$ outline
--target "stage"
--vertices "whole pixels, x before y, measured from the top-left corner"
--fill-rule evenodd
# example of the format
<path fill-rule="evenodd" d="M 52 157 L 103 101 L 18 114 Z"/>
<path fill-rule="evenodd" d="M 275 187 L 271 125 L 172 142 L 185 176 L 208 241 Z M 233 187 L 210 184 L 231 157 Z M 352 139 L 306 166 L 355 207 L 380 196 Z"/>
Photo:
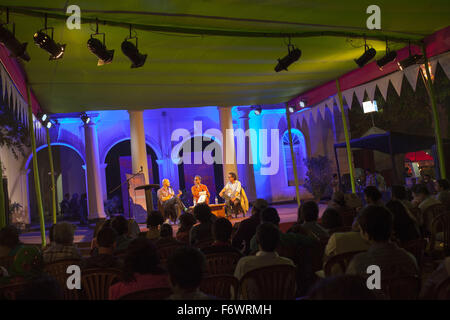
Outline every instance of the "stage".
<path fill-rule="evenodd" d="M 280 229 L 285 232 L 297 219 L 297 203 L 289 203 L 287 204 L 283 204 L 273 205 L 277 210 L 279 214 L 280 218 Z M 90 242 L 92 239 L 94 228 L 94 224 L 88 227 L 84 227 L 78 226 L 75 233 L 75 243 L 86 242 Z M 41 243 L 41 236 L 39 230 L 27 232 L 20 235 L 20 239 L 23 243 L 32 244 L 37 244 Z M 319 217 L 322 217 L 323 212 L 326 208 L 326 204 L 319 204 Z M 243 220 L 249 217 L 247 215 L 244 219 L 242 216 L 237 218 L 232 218 L 230 221 L 234 224 Z M 145 224 L 139 224 L 141 231 L 144 232 L 148 230 Z M 178 230 L 178 226 L 173 224 L 174 234 Z M 46 232 L 48 242 L 48 229 Z M 250 209 L 249 212 L 250 215 Z"/>

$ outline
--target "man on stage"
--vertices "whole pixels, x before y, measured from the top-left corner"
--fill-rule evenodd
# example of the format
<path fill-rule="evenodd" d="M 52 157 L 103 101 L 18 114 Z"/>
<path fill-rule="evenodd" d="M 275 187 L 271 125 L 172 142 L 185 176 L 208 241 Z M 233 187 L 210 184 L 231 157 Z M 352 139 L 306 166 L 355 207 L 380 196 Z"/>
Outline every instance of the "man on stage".
<path fill-rule="evenodd" d="M 209 190 L 208 189 L 206 185 L 202 184 L 201 183 L 201 177 L 197 174 L 194 178 L 194 184 L 191 189 L 191 190 L 193 197 L 194 206 L 198 203 L 203 203 L 209 204 L 210 196 Z"/>
<path fill-rule="evenodd" d="M 157 192 L 158 201 L 161 205 L 163 213 L 165 219 L 165 223 L 169 223 L 170 219 L 174 224 L 181 213 L 181 210 L 186 211 L 186 208 L 180 199 L 182 193 L 180 189 L 176 197 L 173 190 L 170 186 L 170 182 L 167 178 L 162 181 L 162 187 Z"/>
<path fill-rule="evenodd" d="M 235 214 L 235 218 L 242 211 L 245 217 L 245 210 L 242 205 L 241 200 L 248 201 L 242 188 L 240 181 L 237 180 L 237 176 L 234 172 L 230 172 L 228 175 L 229 182 L 225 186 L 219 194 L 219 196 L 226 200 L 226 213 L 227 217 L 233 213 Z M 246 207 L 247 211 L 248 209 L 247 205 Z"/>

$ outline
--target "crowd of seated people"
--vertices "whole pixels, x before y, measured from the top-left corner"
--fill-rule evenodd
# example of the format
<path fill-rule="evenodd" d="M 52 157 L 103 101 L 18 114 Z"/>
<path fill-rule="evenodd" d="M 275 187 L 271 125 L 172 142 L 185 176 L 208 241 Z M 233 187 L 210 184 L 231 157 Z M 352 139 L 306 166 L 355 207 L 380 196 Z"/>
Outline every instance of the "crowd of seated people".
<path fill-rule="evenodd" d="M 118 278 L 108 288 L 108 298 L 112 300 L 123 299 L 137 293 L 161 288 L 167 291 L 164 298 L 179 300 L 201 300 L 222 298 L 201 285 L 208 279 L 207 262 L 212 255 L 234 255 L 236 260 L 227 276 L 241 281 L 252 272 L 263 268 L 279 266 L 295 266 L 298 272 L 308 273 L 296 277 L 296 297 L 313 300 L 330 299 L 385 299 L 389 297 L 385 292 L 375 292 L 368 289 L 366 283 L 368 265 L 378 265 L 385 280 L 403 277 L 418 278 L 421 284 L 416 298 L 435 299 L 437 289 L 450 275 L 450 258 L 446 252 L 437 259 L 430 252 L 436 248 L 426 247 L 425 254 L 429 263 L 425 273 L 416 251 L 411 251 L 407 244 L 421 240 L 427 241 L 431 231 L 425 212 L 436 205 L 444 205 L 441 213 L 450 215 L 450 208 L 439 199 L 445 199 L 448 185 L 443 181 L 438 188 L 439 194 L 435 196 L 431 195 L 426 185 L 417 184 L 412 191 L 412 200 L 404 186 L 393 186 L 391 199 L 384 204 L 379 190 L 374 186 L 369 186 L 364 190 L 365 204 L 356 209 L 346 202 L 346 196 L 338 191 L 320 216 L 318 203 L 306 200 L 298 209 L 297 221 L 288 228 L 280 228 L 280 217 L 276 209 L 262 199 L 256 199 L 251 210 L 251 216 L 234 227 L 228 219 L 215 217 L 207 204 L 198 204 L 192 213 L 183 213 L 180 217 L 180 225 L 176 233 L 171 225 L 164 223 L 161 213 L 157 211 L 149 212 L 147 221 L 148 231 L 137 234 L 128 220 L 121 215 L 99 223 L 94 233 L 89 256 L 82 256 L 74 240 L 74 225 L 67 223 L 59 223 L 52 226 L 49 232 L 50 244 L 42 250 L 37 247 L 21 244 L 17 230 L 10 226 L 0 229 L 0 287 L 25 280 L 22 290 L 16 295 L 16 299 L 62 299 L 62 287 L 46 270 L 47 266 L 66 260 L 78 260 L 81 270 L 117 270 Z M 335 259 L 348 254 L 344 267 L 329 266 Z M 345 224 L 342 215 L 350 210 L 354 211 L 353 224 Z M 159 251 L 173 246 L 169 254 L 162 258 Z M 296 255 L 288 254 L 287 248 L 295 250 Z M 240 299 L 242 295 L 231 296 Z M 319 256 L 319 266 L 315 261 Z"/>

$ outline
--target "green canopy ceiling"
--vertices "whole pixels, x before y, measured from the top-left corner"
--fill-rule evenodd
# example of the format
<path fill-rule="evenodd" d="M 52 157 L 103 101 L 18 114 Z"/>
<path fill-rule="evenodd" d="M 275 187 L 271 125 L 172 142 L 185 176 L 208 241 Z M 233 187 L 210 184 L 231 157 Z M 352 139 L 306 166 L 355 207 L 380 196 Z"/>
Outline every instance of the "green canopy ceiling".
<path fill-rule="evenodd" d="M 363 40 L 345 36 L 293 37 L 291 42 L 302 50 L 302 57 L 285 72 L 275 73 L 274 68 L 278 58 L 285 56 L 287 39 L 280 34 L 298 34 L 308 32 L 347 32 L 356 35 L 388 36 L 417 40 L 447 26 L 450 15 L 450 1 L 436 0 L 432 2 L 411 0 L 380 0 L 375 3 L 381 8 L 381 23 L 383 31 L 373 32 L 366 29 L 366 9 L 373 1 L 350 0 L 344 1 L 327 0 L 311 1 L 287 0 L 217 0 L 103 1 L 83 0 L 73 1 L 81 8 L 82 30 L 70 30 L 66 27 L 65 0 L 0 0 L 0 6 L 10 7 L 10 20 L 16 23 L 16 36 L 20 41 L 27 42 L 31 61 L 22 63 L 32 87 L 43 109 L 54 113 L 109 109 L 145 109 L 165 107 L 189 107 L 194 106 L 267 104 L 285 102 L 298 94 L 356 68 L 353 60 L 363 53 Z M 55 28 L 54 40 L 67 45 L 63 60 L 48 61 L 48 54 L 33 43 L 33 33 L 44 27 L 44 13 L 49 13 L 48 25 Z M 111 23 L 99 26 L 99 32 L 105 32 L 107 48 L 116 50 L 112 64 L 96 67 L 97 58 L 87 49 L 86 42 L 95 30 L 95 23 L 88 21 L 97 18 Z M 149 54 L 146 63 L 142 68 L 130 69 L 131 63 L 121 51 L 120 44 L 129 33 L 128 27 L 119 23 L 131 23 L 136 25 L 135 32 L 139 39 L 139 52 Z M 384 55 L 385 43 L 381 40 L 367 40 L 377 51 L 377 57 Z M 404 47 L 406 43 L 392 42 L 392 49 Z M 219 35 L 227 32 L 233 36 Z"/>

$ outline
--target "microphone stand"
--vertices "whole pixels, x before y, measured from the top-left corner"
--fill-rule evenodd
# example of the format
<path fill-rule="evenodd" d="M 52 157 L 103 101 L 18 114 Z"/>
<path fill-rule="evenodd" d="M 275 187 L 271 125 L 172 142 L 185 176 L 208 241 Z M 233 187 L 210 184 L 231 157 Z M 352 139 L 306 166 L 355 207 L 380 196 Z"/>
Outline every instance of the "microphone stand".
<path fill-rule="evenodd" d="M 127 190 L 128 202 L 129 220 L 135 219 L 134 218 L 134 214 L 132 219 L 131 217 L 131 200 L 129 190 L 130 192 L 130 180 L 139 175 L 143 173 L 143 169 L 141 165 L 141 168 L 139 172 L 134 174 L 129 178 L 128 179 L 117 186 L 112 190 L 108 193 L 110 194 L 114 192 L 120 188 L 123 184 L 127 183 Z"/>

